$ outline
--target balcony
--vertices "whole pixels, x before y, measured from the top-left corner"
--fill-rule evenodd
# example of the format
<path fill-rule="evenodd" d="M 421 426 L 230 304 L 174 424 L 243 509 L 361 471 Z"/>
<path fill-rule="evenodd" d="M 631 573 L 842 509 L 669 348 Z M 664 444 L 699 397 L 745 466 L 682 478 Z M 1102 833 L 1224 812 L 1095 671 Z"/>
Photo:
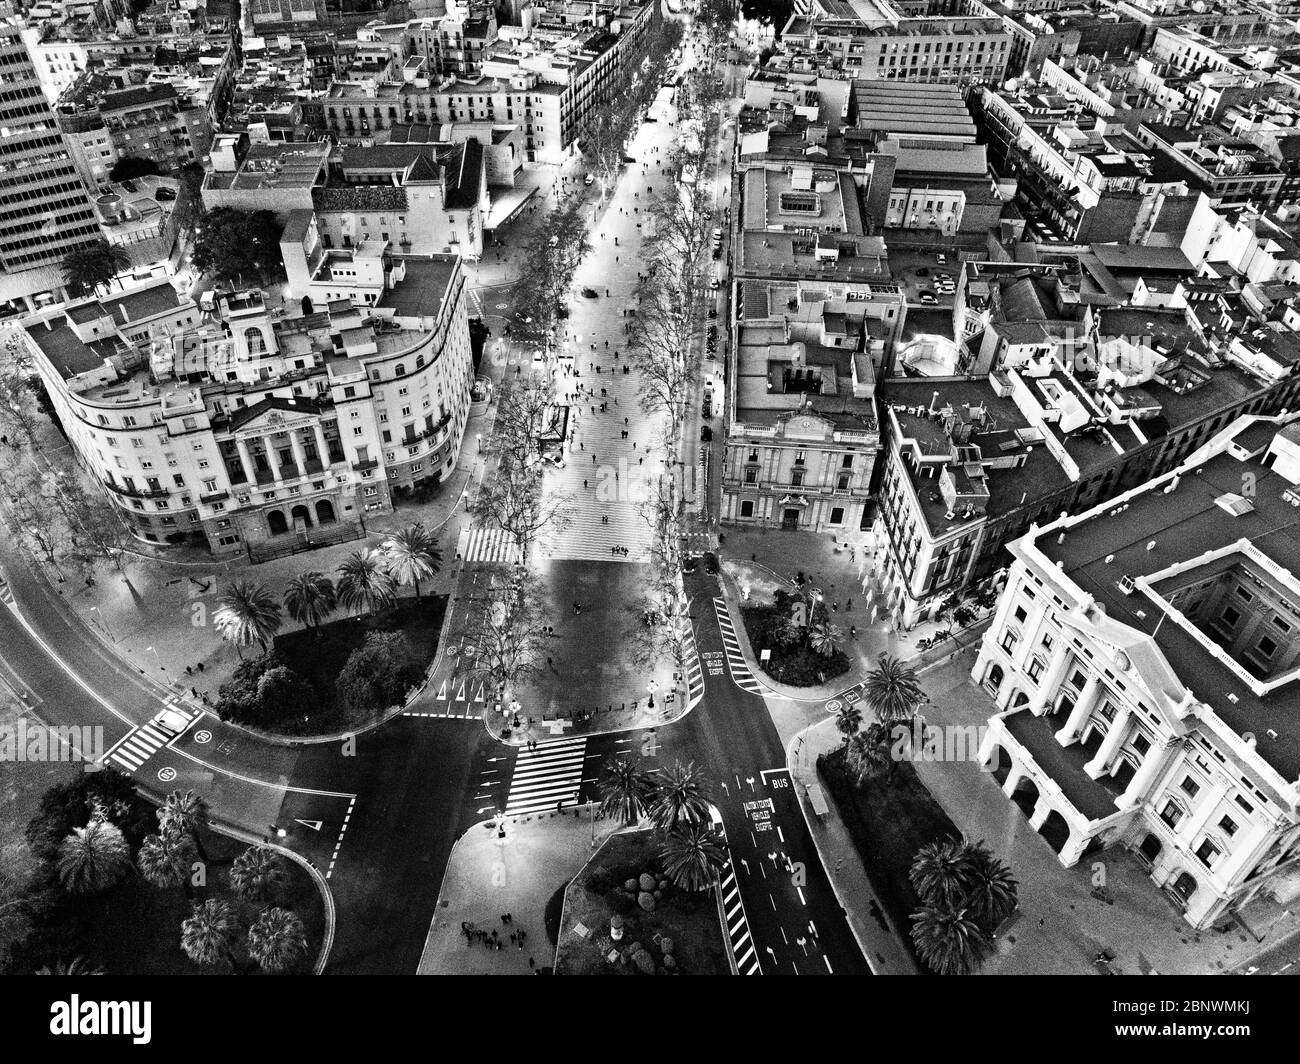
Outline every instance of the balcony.
<path fill-rule="evenodd" d="M 145 499 L 169 498 L 169 492 L 161 489 L 155 490 L 132 489 L 106 480 L 102 482 L 105 488 L 117 495 L 132 498 Z"/>
<path fill-rule="evenodd" d="M 365 461 L 353 462 L 351 465 L 352 470 L 358 472 L 363 472 L 377 468 L 379 463 L 377 459 L 369 459 Z"/>
<path fill-rule="evenodd" d="M 199 495 L 199 501 L 204 504 L 208 505 L 226 500 L 230 497 L 230 493 L 226 491 L 222 491 L 209 494 Z"/>

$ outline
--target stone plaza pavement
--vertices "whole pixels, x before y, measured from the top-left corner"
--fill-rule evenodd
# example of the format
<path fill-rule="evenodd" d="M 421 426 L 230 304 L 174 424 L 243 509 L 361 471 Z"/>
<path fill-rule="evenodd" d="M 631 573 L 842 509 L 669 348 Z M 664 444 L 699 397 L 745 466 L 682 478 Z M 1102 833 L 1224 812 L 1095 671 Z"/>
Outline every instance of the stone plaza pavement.
<path fill-rule="evenodd" d="M 540 814 L 506 826 L 506 839 L 500 839 L 493 822 L 472 826 L 456 843 L 444 875 L 433 922 L 430 928 L 418 970 L 420 975 L 526 975 L 553 964 L 555 946 L 545 937 L 544 916 L 547 901 L 579 872 L 594 851 L 592 824 L 588 810 L 584 806 L 576 812 Z M 496 929 L 504 944 L 501 950 L 491 950 L 479 943 L 468 944 L 460 926 L 465 921 L 489 931 Z M 614 820 L 596 821 L 594 839 L 597 846 L 619 827 Z M 527 935 L 522 951 L 508 939 L 510 930 L 524 929 Z M 512 925 L 503 925 L 501 915 L 511 914 Z"/>

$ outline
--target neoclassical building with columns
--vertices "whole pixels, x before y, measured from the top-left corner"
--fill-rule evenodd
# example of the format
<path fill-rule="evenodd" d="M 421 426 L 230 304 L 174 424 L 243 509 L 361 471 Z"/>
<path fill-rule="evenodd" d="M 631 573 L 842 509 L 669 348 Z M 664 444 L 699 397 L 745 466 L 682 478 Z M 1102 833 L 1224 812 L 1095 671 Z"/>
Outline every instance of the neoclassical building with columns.
<path fill-rule="evenodd" d="M 23 323 L 23 334 L 34 365 L 83 467 L 97 480 L 131 532 L 146 543 L 202 545 L 218 556 L 245 555 L 254 560 L 361 536 L 367 513 L 390 511 L 394 495 L 436 484 L 454 468 L 467 422 L 473 373 L 463 272 L 456 256 L 423 256 L 388 263 L 376 302 L 362 307 L 344 298 L 306 314 L 295 304 L 273 309 L 258 290 L 231 294 L 220 301 L 219 317 L 204 315 L 166 282 L 41 313 Z"/>
<path fill-rule="evenodd" d="M 1068 866 L 1106 846 L 1131 849 L 1188 922 L 1200 929 L 1255 901 L 1284 904 L 1300 896 L 1300 554 L 1300 419 L 1244 417 L 1206 443 L 1175 470 L 1093 509 L 1032 530 L 1009 546 L 1015 560 L 971 675 L 998 704 L 980 750 L 981 762 Z"/>

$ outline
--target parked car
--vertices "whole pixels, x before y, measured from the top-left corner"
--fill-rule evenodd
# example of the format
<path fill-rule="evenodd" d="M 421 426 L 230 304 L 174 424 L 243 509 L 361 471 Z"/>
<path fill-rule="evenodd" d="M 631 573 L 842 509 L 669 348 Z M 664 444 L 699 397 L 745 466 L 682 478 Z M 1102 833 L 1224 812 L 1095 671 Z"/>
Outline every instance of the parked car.
<path fill-rule="evenodd" d="M 704 556 L 705 570 L 709 575 L 716 575 L 719 571 L 717 555 L 712 552 L 706 552 Z"/>
<path fill-rule="evenodd" d="M 946 255 L 939 251 L 936 255 L 936 261 L 941 265 L 945 265 L 947 261 Z"/>
<path fill-rule="evenodd" d="M 919 299 L 920 303 L 927 305 L 935 305 L 938 301 L 935 295 L 929 292 L 924 292 L 920 294 Z"/>
<path fill-rule="evenodd" d="M 698 563 L 698 558 L 693 556 L 687 556 L 684 560 L 682 566 L 683 573 L 687 574 L 691 574 L 696 571 Z"/>
<path fill-rule="evenodd" d="M 713 415 L 711 403 L 707 400 L 703 403 L 702 410 L 702 416 L 707 419 L 711 419 Z"/>
<path fill-rule="evenodd" d="M 702 442 L 711 442 L 713 438 L 713 432 L 710 426 L 705 425 L 701 427 L 700 438 Z"/>
<path fill-rule="evenodd" d="M 155 191 L 154 198 L 161 202 L 167 202 L 174 201 L 177 197 L 176 191 L 166 186 L 160 186 Z"/>
<path fill-rule="evenodd" d="M 594 288 L 588 287 L 584 287 L 582 290 L 583 297 L 591 299 L 595 299 L 599 298 L 599 293 Z"/>

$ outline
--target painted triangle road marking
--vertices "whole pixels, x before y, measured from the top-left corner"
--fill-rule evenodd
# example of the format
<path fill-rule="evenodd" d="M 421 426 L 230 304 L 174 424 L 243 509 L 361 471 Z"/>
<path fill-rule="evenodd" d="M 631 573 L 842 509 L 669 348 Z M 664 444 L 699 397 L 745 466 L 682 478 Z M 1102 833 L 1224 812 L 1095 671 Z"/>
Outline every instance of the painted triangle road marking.
<path fill-rule="evenodd" d="M 300 824 L 315 831 L 320 831 L 323 825 L 323 821 L 319 820 L 308 820 L 295 818 L 295 823 Z"/>
<path fill-rule="evenodd" d="M 436 698 L 440 700 L 446 700 L 448 696 L 448 685 L 446 680 L 444 679 L 437 693 Z"/>
<path fill-rule="evenodd" d="M 480 684 L 474 697 L 473 701 L 480 703 L 484 702 L 484 688 L 482 684 Z"/>
<path fill-rule="evenodd" d="M 463 681 L 454 699 L 462 701 L 466 699 L 466 687 Z"/>

